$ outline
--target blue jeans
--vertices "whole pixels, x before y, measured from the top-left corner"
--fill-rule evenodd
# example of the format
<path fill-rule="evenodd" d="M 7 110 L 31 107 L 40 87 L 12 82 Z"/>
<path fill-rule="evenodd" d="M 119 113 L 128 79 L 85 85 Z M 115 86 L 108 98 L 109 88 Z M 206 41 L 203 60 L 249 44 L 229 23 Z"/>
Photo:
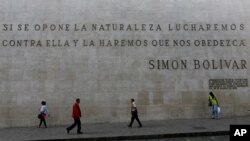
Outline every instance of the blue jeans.
<path fill-rule="evenodd" d="M 218 108 L 217 104 L 213 104 L 211 107 L 212 113 L 212 118 L 218 119 L 219 118 L 218 115 Z"/>

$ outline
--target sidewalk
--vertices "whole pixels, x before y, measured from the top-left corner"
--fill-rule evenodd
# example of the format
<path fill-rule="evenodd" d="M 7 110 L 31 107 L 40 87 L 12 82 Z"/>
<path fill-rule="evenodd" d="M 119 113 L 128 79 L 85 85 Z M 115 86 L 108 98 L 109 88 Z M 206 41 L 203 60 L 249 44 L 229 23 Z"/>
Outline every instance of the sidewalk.
<path fill-rule="evenodd" d="M 250 118 L 248 115 L 247 117 L 243 117 L 225 118 L 217 120 L 207 119 L 196 119 L 174 120 L 152 121 L 142 121 L 143 124 L 143 128 L 137 128 L 137 122 L 135 121 L 133 128 L 128 128 L 127 125 L 129 123 L 114 123 L 96 124 L 82 124 L 82 130 L 85 133 L 80 135 L 76 134 L 76 128 L 71 131 L 68 135 L 65 130 L 66 126 L 57 127 L 41 128 L 30 127 L 28 128 L 10 128 L 0 129 L 0 141 L 9 141 L 32 140 L 49 140 L 62 141 L 64 140 L 71 141 L 83 139 L 87 141 L 108 140 L 121 140 L 128 139 L 126 140 L 139 139 L 145 139 L 177 137 L 197 136 L 224 135 L 229 135 L 229 124 L 250 124 Z M 84 119 L 81 120 L 84 123 Z"/>

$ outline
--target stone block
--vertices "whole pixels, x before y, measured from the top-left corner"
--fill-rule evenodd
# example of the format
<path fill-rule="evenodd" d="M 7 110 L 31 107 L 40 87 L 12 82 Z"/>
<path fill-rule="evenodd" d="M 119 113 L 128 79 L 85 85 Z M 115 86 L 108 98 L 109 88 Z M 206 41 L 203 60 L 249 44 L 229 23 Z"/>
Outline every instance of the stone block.
<path fill-rule="evenodd" d="M 137 96 L 138 101 L 137 99 L 138 103 L 137 101 L 138 105 L 149 105 L 150 104 L 149 93 L 148 91 L 139 91 L 137 95 Z"/>

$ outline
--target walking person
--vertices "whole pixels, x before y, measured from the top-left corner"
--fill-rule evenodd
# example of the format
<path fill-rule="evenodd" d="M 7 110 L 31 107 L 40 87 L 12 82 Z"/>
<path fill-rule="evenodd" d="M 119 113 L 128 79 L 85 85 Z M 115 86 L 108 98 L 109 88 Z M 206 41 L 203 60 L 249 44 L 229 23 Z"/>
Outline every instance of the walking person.
<path fill-rule="evenodd" d="M 77 98 L 75 104 L 73 106 L 72 116 L 74 120 L 74 123 L 70 126 L 67 128 L 66 129 L 66 130 L 69 135 L 70 130 L 72 130 L 77 124 L 77 134 L 82 134 L 81 129 L 81 123 L 80 119 L 81 115 L 81 111 L 79 106 L 80 100 L 81 99 Z"/>
<path fill-rule="evenodd" d="M 128 127 L 132 127 L 132 125 L 134 121 L 134 119 L 136 119 L 139 125 L 138 127 L 141 128 L 142 126 L 142 125 L 138 117 L 138 113 L 137 108 L 135 102 L 135 100 L 133 99 L 131 99 L 131 116 L 132 114 L 130 125 L 129 123 Z"/>
<path fill-rule="evenodd" d="M 45 119 L 47 115 L 48 117 L 48 109 L 46 105 L 46 101 L 42 101 L 41 104 L 40 111 L 39 109 L 40 112 L 38 116 L 38 117 L 40 120 L 39 129 L 41 126 L 43 122 L 46 129 L 47 128 L 46 121 Z"/>
<path fill-rule="evenodd" d="M 218 119 L 219 117 L 218 112 L 218 108 L 219 104 L 217 99 L 215 95 L 214 96 L 213 92 L 210 92 L 209 95 L 209 102 L 210 104 L 209 105 L 211 106 L 212 116 L 213 119 Z"/>

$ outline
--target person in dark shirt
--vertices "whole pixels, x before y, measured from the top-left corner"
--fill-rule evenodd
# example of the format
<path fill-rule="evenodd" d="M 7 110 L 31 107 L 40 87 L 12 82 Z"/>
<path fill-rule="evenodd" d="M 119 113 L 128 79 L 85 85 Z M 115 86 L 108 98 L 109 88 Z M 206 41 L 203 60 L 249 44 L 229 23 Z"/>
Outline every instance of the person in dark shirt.
<path fill-rule="evenodd" d="M 128 127 L 132 127 L 132 125 L 134 121 L 134 119 L 136 119 L 139 125 L 139 129 L 140 127 L 141 129 L 142 125 L 138 117 L 138 113 L 137 108 L 135 102 L 135 100 L 133 99 L 131 99 L 131 116 L 132 114 L 130 125 L 129 123 Z"/>

